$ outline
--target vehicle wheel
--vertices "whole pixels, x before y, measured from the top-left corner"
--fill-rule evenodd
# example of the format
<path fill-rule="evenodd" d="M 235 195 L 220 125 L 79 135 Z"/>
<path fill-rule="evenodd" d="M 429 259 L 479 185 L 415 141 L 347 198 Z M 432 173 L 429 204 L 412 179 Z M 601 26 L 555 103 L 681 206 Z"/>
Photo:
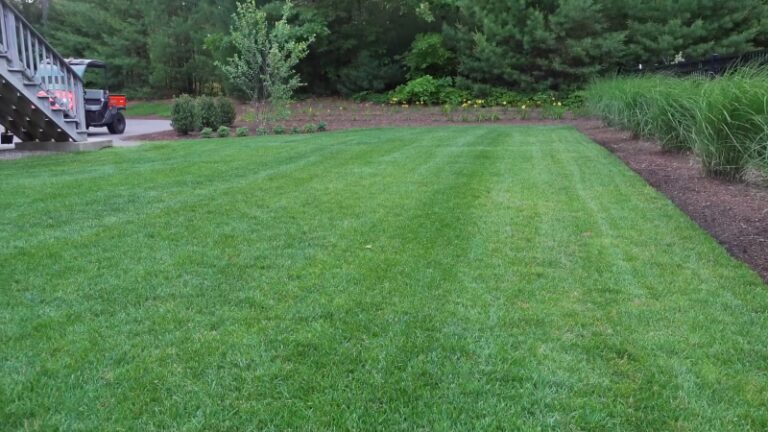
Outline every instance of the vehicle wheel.
<path fill-rule="evenodd" d="M 114 117 L 112 123 L 107 126 L 109 133 L 115 135 L 120 135 L 124 133 L 126 126 L 126 119 L 122 113 L 118 112 Z"/>

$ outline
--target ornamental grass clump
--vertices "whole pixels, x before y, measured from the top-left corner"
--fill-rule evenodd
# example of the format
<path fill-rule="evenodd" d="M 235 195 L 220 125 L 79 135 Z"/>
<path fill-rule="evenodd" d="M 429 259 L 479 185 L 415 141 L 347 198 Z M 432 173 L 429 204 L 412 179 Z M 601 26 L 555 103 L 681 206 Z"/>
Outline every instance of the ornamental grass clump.
<path fill-rule="evenodd" d="M 609 125 L 626 129 L 639 137 L 657 139 L 665 150 L 691 150 L 700 159 L 705 173 L 711 176 L 739 180 L 749 169 L 757 169 L 768 175 L 768 67 L 739 69 L 720 77 L 708 78 L 698 76 L 678 77 L 663 75 L 648 75 L 612 78 L 595 82 L 585 91 L 587 104 L 591 112 L 599 116 Z"/>

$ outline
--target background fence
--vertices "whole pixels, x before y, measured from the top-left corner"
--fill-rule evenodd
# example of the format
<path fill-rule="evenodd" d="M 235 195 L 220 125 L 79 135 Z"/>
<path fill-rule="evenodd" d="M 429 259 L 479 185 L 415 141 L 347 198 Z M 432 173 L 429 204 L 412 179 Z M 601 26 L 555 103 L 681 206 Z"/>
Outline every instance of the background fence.
<path fill-rule="evenodd" d="M 666 73 L 682 75 L 701 75 L 710 76 L 721 75 L 733 69 L 749 65 L 768 65 L 768 48 L 739 55 L 728 55 L 726 56 L 714 55 L 706 59 L 693 60 L 674 64 L 660 65 L 651 68 L 647 68 L 636 71 L 642 73 Z"/>

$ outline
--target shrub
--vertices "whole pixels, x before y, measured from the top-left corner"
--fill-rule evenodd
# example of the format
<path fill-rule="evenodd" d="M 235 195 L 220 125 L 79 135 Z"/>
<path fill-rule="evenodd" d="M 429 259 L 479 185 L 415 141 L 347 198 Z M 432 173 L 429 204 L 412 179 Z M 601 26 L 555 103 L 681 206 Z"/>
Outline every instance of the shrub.
<path fill-rule="evenodd" d="M 250 132 L 249 128 L 245 127 L 240 127 L 236 129 L 236 136 L 239 137 L 245 137 L 249 136 Z"/>
<path fill-rule="evenodd" d="M 218 108 L 214 98 L 207 96 L 202 96 L 196 100 L 200 117 L 200 125 L 204 128 L 216 129 L 221 126 Z"/>
<path fill-rule="evenodd" d="M 269 133 L 267 129 L 262 127 L 261 127 L 256 130 L 256 135 L 263 136 L 268 134 Z"/>
<path fill-rule="evenodd" d="M 213 138 L 213 129 L 209 128 L 204 128 L 201 130 L 200 137 L 203 138 L 207 138 L 205 139 Z"/>
<path fill-rule="evenodd" d="M 231 126 L 235 122 L 236 118 L 236 111 L 234 106 L 230 99 L 224 97 L 220 97 L 216 99 L 216 104 L 219 118 L 218 123 L 222 126 Z"/>
<path fill-rule="evenodd" d="M 314 124 L 306 124 L 303 129 L 303 132 L 309 134 L 314 133 L 318 131 L 318 127 Z"/>
<path fill-rule="evenodd" d="M 174 103 L 171 112 L 172 126 L 176 132 L 182 135 L 187 135 L 191 132 L 199 129 L 199 115 L 195 101 L 190 95 L 182 95 L 174 99 Z"/>
<path fill-rule="evenodd" d="M 273 133 L 277 135 L 281 135 L 285 134 L 286 130 L 284 126 L 280 125 L 277 125 L 273 127 Z"/>
<path fill-rule="evenodd" d="M 220 126 L 217 131 L 217 135 L 221 138 L 225 138 L 230 136 L 231 132 L 230 128 L 226 126 Z"/>
<path fill-rule="evenodd" d="M 322 132 L 326 131 L 327 129 L 327 125 L 326 123 L 321 121 L 317 125 L 317 131 Z"/>
<path fill-rule="evenodd" d="M 294 134 L 299 134 L 301 133 L 301 129 L 297 126 L 293 126 L 291 129 L 291 133 Z"/>
<path fill-rule="evenodd" d="M 472 95 L 468 92 L 460 90 L 453 87 L 453 80 L 450 78 L 436 79 L 429 75 L 412 80 L 400 86 L 390 93 L 390 99 L 391 103 L 422 104 L 432 105 L 437 104 L 451 104 L 456 105 L 460 104 Z"/>

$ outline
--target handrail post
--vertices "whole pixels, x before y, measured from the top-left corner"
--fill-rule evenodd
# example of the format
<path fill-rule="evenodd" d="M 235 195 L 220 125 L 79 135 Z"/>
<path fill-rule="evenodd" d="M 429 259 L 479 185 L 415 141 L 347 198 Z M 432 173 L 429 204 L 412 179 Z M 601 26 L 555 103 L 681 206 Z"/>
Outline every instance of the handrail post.
<path fill-rule="evenodd" d="M 0 52 L 7 52 L 7 38 L 5 28 L 6 28 L 5 21 L 5 8 L 4 3 L 0 0 Z"/>
<path fill-rule="evenodd" d="M 16 26 L 16 17 L 12 10 L 4 4 L 3 7 L 3 12 L 4 16 L 2 18 L 4 22 L 6 41 L 6 49 L 9 55 L 12 67 L 18 67 L 19 59 L 18 47 L 16 41 L 17 37 Z"/>

